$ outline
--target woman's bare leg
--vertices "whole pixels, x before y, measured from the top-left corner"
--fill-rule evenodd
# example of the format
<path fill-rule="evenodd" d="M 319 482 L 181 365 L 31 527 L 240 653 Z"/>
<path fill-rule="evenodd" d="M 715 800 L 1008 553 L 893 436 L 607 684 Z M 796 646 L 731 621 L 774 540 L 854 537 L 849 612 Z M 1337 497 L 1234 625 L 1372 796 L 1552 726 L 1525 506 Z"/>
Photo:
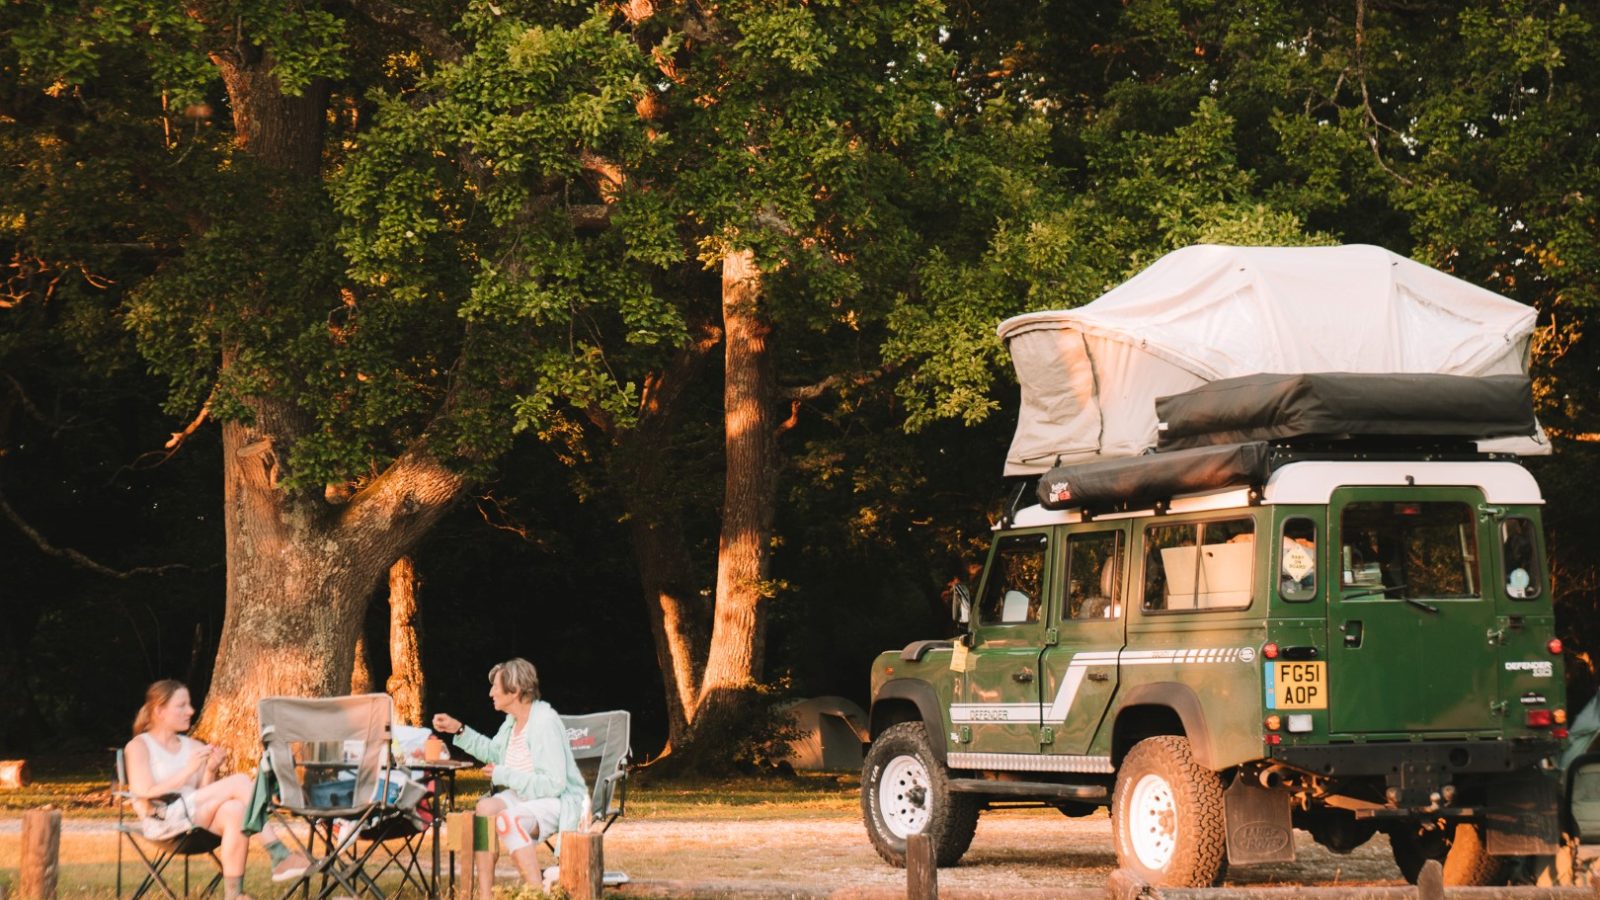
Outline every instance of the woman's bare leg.
<path fill-rule="evenodd" d="M 219 852 L 224 878 L 230 878 L 244 876 L 248 849 L 248 843 L 242 831 L 245 810 L 244 803 L 231 798 L 222 802 L 216 809 L 207 828 L 220 836 L 222 840 Z"/>
<path fill-rule="evenodd" d="M 492 900 L 492 889 L 496 859 L 492 850 L 474 852 L 474 858 L 479 900 Z M 505 809 L 504 802 L 492 797 L 479 799 L 475 809 L 475 816 L 490 819 Z"/>
<path fill-rule="evenodd" d="M 242 825 L 254 792 L 254 780 L 242 774 L 236 774 L 199 788 L 191 798 L 193 820 L 195 824 L 224 838 L 224 846 L 229 838 L 223 822 L 217 819 L 220 810 L 229 803 L 235 803 L 242 812 L 237 823 L 234 827 L 243 843 Z M 272 845 L 279 842 L 276 829 L 269 822 L 256 837 L 259 843 L 270 850 Z M 277 852 L 300 860 L 303 868 L 305 857 L 296 850 L 286 848 Z"/>
<path fill-rule="evenodd" d="M 526 883 L 535 889 L 539 889 L 542 885 L 542 874 L 537 864 L 537 843 L 514 851 L 511 855 L 516 867 Z"/>

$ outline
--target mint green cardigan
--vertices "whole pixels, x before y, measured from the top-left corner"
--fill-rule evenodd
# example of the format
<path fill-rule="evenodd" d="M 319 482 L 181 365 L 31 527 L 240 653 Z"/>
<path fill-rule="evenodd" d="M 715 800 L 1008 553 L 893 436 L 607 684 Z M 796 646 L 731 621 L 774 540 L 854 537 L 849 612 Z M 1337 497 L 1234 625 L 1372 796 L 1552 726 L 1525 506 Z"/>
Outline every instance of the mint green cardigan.
<path fill-rule="evenodd" d="M 586 824 L 581 822 L 583 801 L 588 795 L 588 789 L 572 755 L 565 729 L 557 713 L 548 703 L 541 700 L 532 704 L 523 737 L 534 766 L 533 773 L 512 771 L 502 765 L 515 727 L 513 716 L 507 715 L 494 737 L 490 738 L 466 726 L 453 738 L 453 744 L 482 761 L 495 764 L 491 784 L 508 788 L 525 799 L 556 798 L 560 800 L 559 831 L 574 831 Z"/>

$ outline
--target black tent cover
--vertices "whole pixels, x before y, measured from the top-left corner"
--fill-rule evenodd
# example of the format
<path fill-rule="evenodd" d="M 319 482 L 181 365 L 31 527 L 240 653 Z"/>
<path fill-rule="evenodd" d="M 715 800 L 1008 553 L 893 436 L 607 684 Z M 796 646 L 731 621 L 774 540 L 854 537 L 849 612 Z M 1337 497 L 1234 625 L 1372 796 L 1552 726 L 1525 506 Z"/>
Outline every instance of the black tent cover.
<path fill-rule="evenodd" d="M 1530 382 L 1525 375 L 1463 376 L 1456 375 L 1319 373 L 1315 374 L 1260 374 L 1214 381 L 1185 393 L 1157 398 L 1158 448 L 1163 451 L 1206 446 L 1312 437 L 1343 439 L 1365 436 L 1476 439 L 1533 434 L 1536 430 Z"/>
<path fill-rule="evenodd" d="M 1271 450 L 1267 442 L 1251 442 L 1107 459 L 1055 467 L 1040 477 L 1037 490 L 1039 501 L 1045 508 L 1055 510 L 1082 507 L 1111 506 L 1169 499 L 1175 495 L 1264 483 L 1269 473 Z"/>

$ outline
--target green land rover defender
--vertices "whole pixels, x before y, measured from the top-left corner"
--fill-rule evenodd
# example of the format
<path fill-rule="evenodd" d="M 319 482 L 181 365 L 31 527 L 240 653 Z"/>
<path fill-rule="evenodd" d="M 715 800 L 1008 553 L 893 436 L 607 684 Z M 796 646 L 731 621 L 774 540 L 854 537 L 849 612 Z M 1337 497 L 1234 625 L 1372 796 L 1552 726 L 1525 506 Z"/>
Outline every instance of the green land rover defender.
<path fill-rule="evenodd" d="M 871 668 L 871 745 L 863 769 L 862 810 L 871 840 L 884 860 L 902 866 L 908 834 L 927 833 L 939 865 L 954 865 L 967 849 L 983 809 L 1042 804 L 1076 817 L 1108 805 L 1119 863 L 1154 884 L 1200 886 L 1217 883 L 1228 865 L 1292 860 L 1294 827 L 1341 854 L 1384 832 L 1402 873 L 1413 882 L 1426 859 L 1441 860 L 1449 884 L 1488 884 L 1502 878 L 1506 857 L 1554 855 L 1559 840 L 1556 759 L 1566 733 L 1561 643 L 1556 639 L 1541 525 L 1540 487 L 1513 455 L 1479 452 L 1476 439 L 1535 430 L 1525 376 L 1329 375 L 1227 378 L 1156 402 L 1162 437 L 1156 453 L 1055 466 L 1037 479 L 1038 505 L 1012 509 L 995 529 L 983 574 L 970 591 L 957 591 L 955 640 L 920 640 L 879 656 Z"/>

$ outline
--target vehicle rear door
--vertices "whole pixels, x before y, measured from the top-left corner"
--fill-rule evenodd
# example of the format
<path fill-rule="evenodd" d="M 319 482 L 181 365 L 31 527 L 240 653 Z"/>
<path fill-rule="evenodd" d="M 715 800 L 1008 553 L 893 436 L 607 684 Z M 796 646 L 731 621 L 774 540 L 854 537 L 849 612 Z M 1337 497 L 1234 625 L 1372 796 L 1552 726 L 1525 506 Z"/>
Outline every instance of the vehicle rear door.
<path fill-rule="evenodd" d="M 1118 684 L 1118 656 L 1124 644 L 1124 601 L 1129 525 L 1124 520 L 1076 530 L 1066 537 L 1062 575 L 1053 612 L 1054 643 L 1046 647 L 1041 660 L 1043 721 L 1044 752 L 1063 755 L 1081 755 L 1087 753 Z"/>
<path fill-rule="evenodd" d="M 1329 509 L 1333 572 L 1340 576 L 1331 589 L 1329 651 L 1330 724 L 1334 734 L 1412 734 L 1417 732 L 1496 730 L 1501 726 L 1493 704 L 1498 698 L 1497 650 L 1488 643 L 1496 621 L 1495 604 L 1485 585 L 1485 557 L 1499 546 L 1489 517 L 1480 515 L 1484 496 L 1474 488 L 1351 488 L 1335 489 Z"/>

